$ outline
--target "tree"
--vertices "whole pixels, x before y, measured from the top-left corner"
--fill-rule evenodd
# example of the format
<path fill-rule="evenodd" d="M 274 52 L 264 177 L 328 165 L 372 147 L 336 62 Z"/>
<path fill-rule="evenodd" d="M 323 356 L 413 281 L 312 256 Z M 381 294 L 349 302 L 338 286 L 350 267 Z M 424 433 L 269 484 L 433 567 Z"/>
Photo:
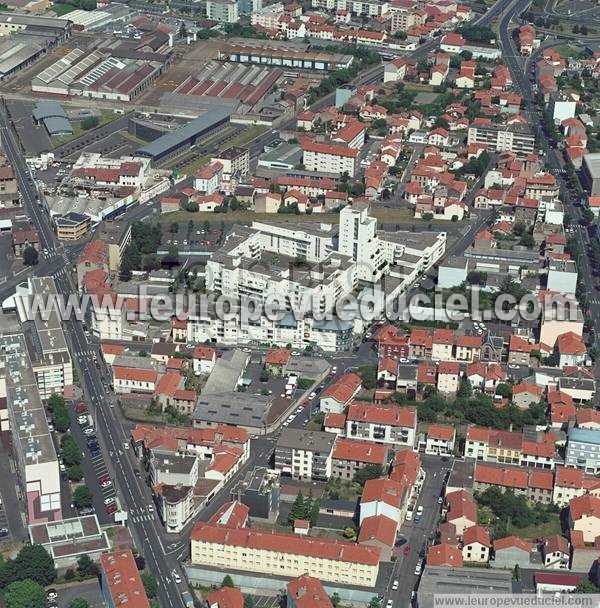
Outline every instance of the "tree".
<path fill-rule="evenodd" d="M 363 366 L 357 369 L 357 374 L 361 377 L 362 383 L 362 387 L 367 390 L 370 390 L 376 388 L 377 382 L 377 366 Z"/>
<path fill-rule="evenodd" d="M 368 608 L 381 608 L 382 604 L 380 598 L 376 596 L 374 596 L 371 600 L 368 605 Z"/>
<path fill-rule="evenodd" d="M 75 577 L 75 573 L 73 569 L 72 568 L 68 568 L 65 572 L 64 577 L 66 581 L 72 581 Z"/>
<path fill-rule="evenodd" d="M 137 569 L 140 571 L 144 569 L 146 564 L 145 559 L 141 554 L 137 554 L 134 559 L 136 564 Z"/>
<path fill-rule="evenodd" d="M 81 128 L 86 131 L 89 130 L 93 129 L 97 127 L 99 123 L 99 118 L 96 116 L 92 116 L 85 118 L 81 123 Z"/>
<path fill-rule="evenodd" d="M 45 587 L 56 580 L 56 572 L 53 559 L 46 549 L 41 544 L 25 545 L 19 552 L 14 561 L 15 572 L 20 580 L 30 579 Z"/>
<path fill-rule="evenodd" d="M 69 603 L 69 608 L 89 608 L 89 602 L 86 600 L 82 598 L 75 598 Z"/>
<path fill-rule="evenodd" d="M 221 587 L 226 587 L 231 588 L 235 587 L 234 582 L 231 576 L 230 575 L 226 575 L 223 580 L 221 584 Z"/>
<path fill-rule="evenodd" d="M 158 584 L 156 578 L 152 574 L 146 573 L 141 573 L 141 579 L 147 596 L 152 599 L 152 598 L 156 597 L 158 590 Z"/>
<path fill-rule="evenodd" d="M 69 467 L 67 473 L 69 480 L 74 482 L 78 482 L 82 480 L 84 476 L 83 470 L 80 465 L 74 465 Z"/>
<path fill-rule="evenodd" d="M 376 479 L 382 476 L 383 471 L 383 467 L 379 464 L 369 464 L 359 469 L 355 474 L 353 480 L 363 486 L 368 480 L 372 479 Z"/>
<path fill-rule="evenodd" d="M 600 592 L 600 589 L 593 583 L 589 579 L 585 579 L 576 587 L 573 593 L 582 594 L 595 594 Z"/>
<path fill-rule="evenodd" d="M 318 520 L 320 512 L 320 503 L 319 499 L 315 499 L 312 503 L 310 508 L 310 512 L 308 514 L 308 518 L 310 522 L 310 526 L 313 527 L 317 525 Z"/>
<path fill-rule="evenodd" d="M 337 608 L 341 600 L 341 599 L 338 593 L 336 592 L 334 592 L 330 598 L 332 604 L 334 608 Z"/>
<path fill-rule="evenodd" d="M 89 508 L 93 505 L 93 495 L 90 489 L 85 485 L 77 487 L 73 494 L 73 501 L 75 505 L 78 509 Z"/>
<path fill-rule="evenodd" d="M 255 605 L 252 596 L 248 595 L 247 594 L 244 598 L 243 608 L 254 608 Z"/>
<path fill-rule="evenodd" d="M 97 575 L 98 571 L 98 567 L 88 555 L 84 553 L 77 561 L 77 572 L 81 577 Z"/>
<path fill-rule="evenodd" d="M 23 252 L 23 263 L 27 266 L 32 266 L 37 264 L 39 259 L 38 251 L 32 246 L 27 246 Z"/>
<path fill-rule="evenodd" d="M 81 463 L 81 451 L 72 435 L 69 433 L 65 433 L 62 437 L 61 444 L 63 460 L 66 466 L 76 465 Z"/>
<path fill-rule="evenodd" d="M 304 498 L 300 491 L 299 491 L 293 504 L 288 517 L 289 524 L 293 524 L 294 520 L 299 519 L 304 519 L 305 515 L 305 503 Z"/>
<path fill-rule="evenodd" d="M 45 608 L 47 604 L 47 598 L 46 593 L 42 585 L 35 581 L 30 579 L 25 579 L 21 581 L 16 581 L 10 584 L 7 589 L 4 598 L 6 608 Z"/>

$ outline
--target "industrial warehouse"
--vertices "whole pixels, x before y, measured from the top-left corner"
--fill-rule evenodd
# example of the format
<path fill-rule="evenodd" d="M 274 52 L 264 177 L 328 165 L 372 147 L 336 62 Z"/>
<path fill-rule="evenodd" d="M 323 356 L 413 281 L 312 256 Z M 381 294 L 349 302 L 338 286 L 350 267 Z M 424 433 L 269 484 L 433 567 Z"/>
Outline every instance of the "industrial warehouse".
<path fill-rule="evenodd" d="M 225 109 L 215 109 L 164 135 L 137 150 L 135 155 L 151 159 L 151 163 L 163 162 L 169 158 L 173 157 L 193 146 L 217 129 L 229 123 L 231 113 Z"/>
<path fill-rule="evenodd" d="M 136 48 L 122 40 L 110 45 L 100 43 L 89 53 L 77 47 L 39 73 L 32 79 L 31 88 L 32 92 L 66 96 L 78 96 L 92 98 L 109 99 L 117 101 L 131 101 L 151 85 L 166 68 L 169 62 L 169 53 L 145 52 L 146 41 L 140 42 Z"/>

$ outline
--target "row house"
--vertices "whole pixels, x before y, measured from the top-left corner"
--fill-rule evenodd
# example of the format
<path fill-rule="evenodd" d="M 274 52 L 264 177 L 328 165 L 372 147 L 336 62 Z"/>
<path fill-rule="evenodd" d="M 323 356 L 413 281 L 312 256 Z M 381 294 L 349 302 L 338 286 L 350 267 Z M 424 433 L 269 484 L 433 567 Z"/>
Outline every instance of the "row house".
<path fill-rule="evenodd" d="M 446 505 L 446 521 L 453 524 L 455 527 L 456 536 L 462 537 L 465 530 L 470 527 L 477 524 L 477 506 L 472 496 L 465 489 L 460 489 L 446 495 L 445 499 Z"/>
<path fill-rule="evenodd" d="M 569 503 L 569 513 L 568 517 L 569 529 L 581 532 L 584 542 L 589 543 L 593 543 L 600 534 L 600 498 L 588 495 L 573 498 Z"/>
<path fill-rule="evenodd" d="M 378 465 L 383 470 L 388 460 L 388 449 L 382 445 L 363 441 L 338 437 L 335 442 L 332 454 L 332 477 L 337 477 L 351 481 L 359 470 L 369 465 Z"/>
<path fill-rule="evenodd" d="M 356 374 L 352 373 L 348 373 L 343 375 L 335 382 L 327 387 L 320 396 L 320 411 L 327 413 L 332 412 L 338 413 L 343 412 L 360 390 L 362 385 L 360 377 Z"/>
<path fill-rule="evenodd" d="M 478 525 L 467 527 L 463 532 L 462 545 L 462 557 L 464 562 L 477 563 L 481 563 L 485 564 L 489 561 L 490 553 L 492 545 L 488 531 L 484 528 Z"/>
<path fill-rule="evenodd" d="M 540 502 L 548 504 L 552 502 L 553 490 L 553 471 L 534 469 L 534 470 L 517 467 L 505 467 L 481 463 L 477 463 L 475 467 L 473 486 L 474 491 L 482 492 L 491 487 L 499 487 L 502 491 L 511 490 L 517 495 L 524 495 L 531 503 Z"/>
<path fill-rule="evenodd" d="M 356 402 L 349 405 L 346 421 L 346 437 L 381 443 L 414 447 L 416 438 L 417 416 L 415 408 L 411 407 L 401 407 L 393 405 L 387 406 L 379 406 L 363 402 Z"/>
<path fill-rule="evenodd" d="M 452 425 L 438 424 L 430 424 L 427 430 L 427 433 L 425 449 L 425 454 L 444 455 L 451 455 L 454 449 L 456 437 L 456 430 Z"/>

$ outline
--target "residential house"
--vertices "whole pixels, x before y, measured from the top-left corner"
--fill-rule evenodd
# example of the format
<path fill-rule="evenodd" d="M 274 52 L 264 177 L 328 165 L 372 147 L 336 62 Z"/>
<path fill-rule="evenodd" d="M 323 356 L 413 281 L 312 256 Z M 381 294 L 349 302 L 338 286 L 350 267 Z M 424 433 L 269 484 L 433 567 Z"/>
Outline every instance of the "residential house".
<path fill-rule="evenodd" d="M 332 412 L 340 413 L 346 408 L 361 388 L 361 379 L 357 374 L 351 373 L 343 375 L 325 389 L 320 398 L 320 411 L 327 413 Z"/>
<path fill-rule="evenodd" d="M 456 436 L 456 430 L 452 425 L 438 424 L 430 424 L 427 430 L 427 434 L 425 452 L 426 454 L 445 455 L 450 455 L 453 453 Z"/>
<path fill-rule="evenodd" d="M 462 541 L 462 555 L 464 562 L 487 563 L 489 560 L 491 545 L 489 534 L 486 529 L 478 525 L 474 525 L 464 529 Z"/>

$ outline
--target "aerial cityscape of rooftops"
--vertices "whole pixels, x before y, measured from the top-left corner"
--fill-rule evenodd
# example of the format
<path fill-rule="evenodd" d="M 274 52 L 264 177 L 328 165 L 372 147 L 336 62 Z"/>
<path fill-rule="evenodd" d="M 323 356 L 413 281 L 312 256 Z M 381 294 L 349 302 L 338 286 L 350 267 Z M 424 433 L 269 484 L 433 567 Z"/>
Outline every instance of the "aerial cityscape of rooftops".
<path fill-rule="evenodd" d="M 600 586 L 600 165 L 600 4 L 587 0 L 2 0 L 0 15 L 0 606 L 18 608 L 433 608 L 441 603 L 597 602 Z"/>

